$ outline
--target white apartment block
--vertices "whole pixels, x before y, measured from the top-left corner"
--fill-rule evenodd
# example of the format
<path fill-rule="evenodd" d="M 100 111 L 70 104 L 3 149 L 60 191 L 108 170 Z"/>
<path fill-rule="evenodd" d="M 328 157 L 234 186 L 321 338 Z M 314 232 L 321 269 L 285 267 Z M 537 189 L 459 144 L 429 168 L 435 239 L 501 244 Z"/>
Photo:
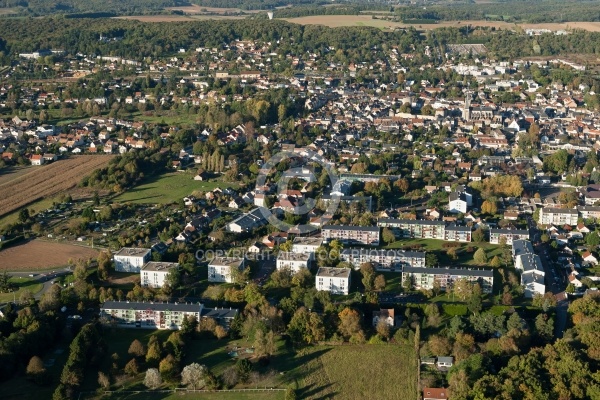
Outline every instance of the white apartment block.
<path fill-rule="evenodd" d="M 308 254 L 315 253 L 322 244 L 323 240 L 321 237 L 296 237 L 293 239 L 293 243 L 291 251 L 295 253 L 304 253 Z"/>
<path fill-rule="evenodd" d="M 437 282 L 442 290 L 447 290 L 451 288 L 455 281 L 465 278 L 472 283 L 479 283 L 483 293 L 492 293 L 493 285 L 493 270 L 480 268 L 460 268 L 442 267 L 438 268 L 418 267 L 404 267 L 402 274 L 403 282 L 410 277 L 413 281 L 414 285 L 416 289 L 424 289 L 429 290 L 434 288 L 434 283 Z"/>
<path fill-rule="evenodd" d="M 520 240 L 529 240 L 530 236 L 528 230 L 499 229 L 490 229 L 490 243 L 495 244 L 499 244 L 502 237 L 506 238 L 506 245 L 512 245 L 513 241 Z"/>
<path fill-rule="evenodd" d="M 212 260 L 211 260 L 208 266 L 208 282 L 220 282 L 233 283 L 232 273 L 232 269 L 235 268 L 240 271 L 244 268 L 245 260 L 244 258 L 234 257 L 216 257 Z"/>
<path fill-rule="evenodd" d="M 276 264 L 277 271 L 286 268 L 290 270 L 294 274 L 303 269 L 309 269 L 313 253 L 306 253 L 284 252 L 280 252 L 277 257 Z"/>
<path fill-rule="evenodd" d="M 151 258 L 151 250 L 144 248 L 121 248 L 114 256 L 115 270 L 119 272 L 133 272 L 138 273 L 141 269 Z"/>
<path fill-rule="evenodd" d="M 417 252 L 398 250 L 386 250 L 358 248 L 345 248 L 340 253 L 340 259 L 351 264 L 356 269 L 360 268 L 361 264 L 369 262 L 374 264 L 375 270 L 382 271 L 402 272 L 404 266 L 425 267 L 425 252 Z"/>
<path fill-rule="evenodd" d="M 177 270 L 179 267 L 179 263 L 167 262 L 158 262 L 150 261 L 144 265 L 140 271 L 141 286 L 155 288 L 162 288 L 165 282 L 166 277 L 173 269 Z"/>
<path fill-rule="evenodd" d="M 371 226 L 367 227 L 357 226 L 331 225 L 327 225 L 322 227 L 322 235 L 325 242 L 328 242 L 332 240 L 338 240 L 343 243 L 350 244 L 369 245 L 378 246 L 380 239 L 380 228 Z"/>
<path fill-rule="evenodd" d="M 348 295 L 351 282 L 351 270 L 347 268 L 331 268 L 323 267 L 318 270 L 316 277 L 316 289 L 319 291 L 328 291 L 333 294 L 341 294 Z"/>
<path fill-rule="evenodd" d="M 555 225 L 577 225 L 579 216 L 578 210 L 574 209 L 548 208 L 541 208 L 539 216 L 539 221 L 541 224 L 548 225 L 552 224 Z"/>

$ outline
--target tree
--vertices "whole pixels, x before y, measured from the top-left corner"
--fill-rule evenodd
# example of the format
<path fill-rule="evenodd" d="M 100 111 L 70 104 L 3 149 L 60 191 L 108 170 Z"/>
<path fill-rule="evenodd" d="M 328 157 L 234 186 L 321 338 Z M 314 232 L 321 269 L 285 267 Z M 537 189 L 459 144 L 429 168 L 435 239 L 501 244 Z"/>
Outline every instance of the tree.
<path fill-rule="evenodd" d="M 160 373 L 158 369 L 154 368 L 151 368 L 146 371 L 146 374 L 144 380 L 144 385 L 150 389 L 155 389 L 162 385 L 162 378 Z"/>
<path fill-rule="evenodd" d="M 101 387 L 105 389 L 108 389 L 110 385 L 110 377 L 101 371 L 99 371 L 98 374 L 98 382 Z"/>
<path fill-rule="evenodd" d="M 502 265 L 502 263 L 499 257 L 498 256 L 494 256 L 492 260 L 490 262 L 490 266 L 496 268 L 503 266 Z"/>
<path fill-rule="evenodd" d="M 487 262 L 487 255 L 484 249 L 482 248 L 480 248 L 475 252 L 473 257 L 475 262 L 480 265 L 485 265 Z"/>
<path fill-rule="evenodd" d="M 362 277 L 362 282 L 364 286 L 366 291 L 370 291 L 373 289 L 374 273 L 375 271 L 372 263 L 368 262 L 366 262 L 361 264 L 360 269 L 361 274 L 363 278 Z"/>
<path fill-rule="evenodd" d="M 148 347 L 146 354 L 146 362 L 150 365 L 157 366 L 161 358 L 162 349 L 159 341 L 157 335 L 152 335 L 149 340 Z"/>
<path fill-rule="evenodd" d="M 357 311 L 346 307 L 341 311 L 338 315 L 340 321 L 338 326 L 338 330 L 345 338 L 349 338 L 354 335 L 362 331 L 360 324 L 360 317 Z"/>
<path fill-rule="evenodd" d="M 497 206 L 495 201 L 489 200 L 485 200 L 482 204 L 481 208 L 481 212 L 487 214 L 493 215 L 497 213 Z"/>
<path fill-rule="evenodd" d="M 266 334 L 263 330 L 259 329 L 256 333 L 254 342 L 255 354 L 258 357 L 271 357 L 276 351 L 275 336 L 272 330 L 269 330 Z"/>
<path fill-rule="evenodd" d="M 241 358 L 243 359 L 238 359 L 238 360 L 235 365 L 238 375 L 239 379 L 244 383 L 248 381 L 250 374 L 252 370 L 252 365 L 249 360 L 245 359 Z"/>
<path fill-rule="evenodd" d="M 169 354 L 159 362 L 159 371 L 161 375 L 165 380 L 169 380 L 173 378 L 177 374 L 178 364 L 176 358 L 171 354 Z"/>
<path fill-rule="evenodd" d="M 137 360 L 133 358 L 125 365 L 124 370 L 125 373 L 131 376 L 136 376 L 139 372 L 139 368 Z"/>
<path fill-rule="evenodd" d="M 412 291 L 414 287 L 414 276 L 412 275 L 407 274 L 407 275 L 402 284 L 404 291 Z"/>
<path fill-rule="evenodd" d="M 475 230 L 472 235 L 473 240 L 477 243 L 480 243 L 485 241 L 485 232 L 480 228 L 479 228 Z"/>
<path fill-rule="evenodd" d="M 23 208 L 19 211 L 18 218 L 19 222 L 21 223 L 25 223 L 29 220 L 30 216 L 29 210 L 27 208 Z"/>
<path fill-rule="evenodd" d="M 389 244 L 395 242 L 396 238 L 395 235 L 392 230 L 386 227 L 382 229 L 382 238 L 385 243 Z"/>
<path fill-rule="evenodd" d="M 374 282 L 374 286 L 375 290 L 382 290 L 384 289 L 386 285 L 386 281 L 384 275 L 380 274 L 376 276 Z"/>
<path fill-rule="evenodd" d="M 141 357 L 145 356 L 146 352 L 146 350 L 144 346 L 138 339 L 134 339 L 130 345 L 127 353 L 135 357 Z"/>
<path fill-rule="evenodd" d="M 407 179 L 403 178 L 402 178 L 400 179 L 399 179 L 394 182 L 394 186 L 404 194 L 406 194 L 408 191 L 410 187 L 410 185 Z"/>
<path fill-rule="evenodd" d="M 214 333 L 218 340 L 226 337 L 228 334 L 225 328 L 220 325 L 217 325 L 215 328 Z"/>
<path fill-rule="evenodd" d="M 28 379 L 32 380 L 38 384 L 44 384 L 47 379 L 47 371 L 44 366 L 43 362 L 41 358 L 37 356 L 33 356 L 30 360 L 26 368 L 26 372 Z"/>
<path fill-rule="evenodd" d="M 586 237 L 586 244 L 591 247 L 598 247 L 596 246 L 600 245 L 600 237 L 596 231 L 589 233 Z"/>
<path fill-rule="evenodd" d="M 427 252 L 425 256 L 425 265 L 428 267 L 433 267 L 437 266 L 439 262 L 437 257 L 435 253 L 431 252 Z"/>
<path fill-rule="evenodd" d="M 205 385 L 204 377 L 206 373 L 206 367 L 197 363 L 193 363 L 184 367 L 181 374 L 181 384 L 193 389 L 200 388 Z"/>
<path fill-rule="evenodd" d="M 476 282 L 472 287 L 472 291 L 467 306 L 467 307 L 471 313 L 476 314 L 480 312 L 482 308 L 482 293 L 480 285 Z"/>
<path fill-rule="evenodd" d="M 385 339 L 389 339 L 390 335 L 390 328 L 385 319 L 381 318 L 378 322 L 376 326 L 376 330 L 378 335 Z"/>

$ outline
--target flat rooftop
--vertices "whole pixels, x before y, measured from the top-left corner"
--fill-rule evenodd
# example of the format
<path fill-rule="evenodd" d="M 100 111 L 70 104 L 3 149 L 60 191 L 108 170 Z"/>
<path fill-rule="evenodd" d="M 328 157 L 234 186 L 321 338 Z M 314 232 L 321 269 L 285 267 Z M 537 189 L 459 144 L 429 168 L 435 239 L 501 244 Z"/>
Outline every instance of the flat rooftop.
<path fill-rule="evenodd" d="M 242 264 L 243 260 L 243 258 L 235 257 L 215 257 L 210 261 L 209 265 L 214 266 L 221 266 L 238 267 Z"/>
<path fill-rule="evenodd" d="M 115 252 L 115 256 L 128 257 L 143 257 L 149 253 L 151 252 L 151 250 L 146 248 L 131 248 L 125 247 L 120 249 L 116 254 Z"/>
<path fill-rule="evenodd" d="M 316 276 L 319 277 L 331 277 L 350 278 L 351 270 L 352 269 L 346 268 L 337 268 L 321 267 L 318 271 Z"/>
<path fill-rule="evenodd" d="M 179 264 L 174 262 L 157 262 L 151 261 L 147 263 L 140 269 L 143 271 L 163 271 L 168 270 L 179 267 Z"/>

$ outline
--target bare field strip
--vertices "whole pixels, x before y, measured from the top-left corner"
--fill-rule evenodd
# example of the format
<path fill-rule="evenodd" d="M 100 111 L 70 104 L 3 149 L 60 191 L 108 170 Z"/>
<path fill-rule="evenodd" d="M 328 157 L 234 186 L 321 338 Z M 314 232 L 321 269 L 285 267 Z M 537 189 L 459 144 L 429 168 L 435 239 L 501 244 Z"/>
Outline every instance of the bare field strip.
<path fill-rule="evenodd" d="M 84 260 L 98 256 L 98 250 L 69 244 L 33 240 L 26 243 L 6 248 L 0 252 L 0 256 L 2 267 L 9 271 L 36 271 L 56 267 L 63 267 L 67 265 L 69 260 L 77 261 L 81 259 Z"/>
<path fill-rule="evenodd" d="M 239 8 L 226 8 L 210 7 L 206 7 L 198 5 L 190 5 L 192 6 L 169 7 L 165 8 L 165 10 L 170 11 L 181 11 L 187 14 L 193 14 L 216 13 L 220 14 L 229 13 L 240 13 L 251 14 L 263 12 L 267 12 L 262 10 L 243 10 Z"/>
<path fill-rule="evenodd" d="M 246 17 L 242 16 L 211 15 L 194 14 L 188 15 L 151 15 L 133 16 L 113 17 L 117 19 L 136 20 L 142 22 L 186 22 L 204 20 L 211 20 L 234 19 L 242 19 Z"/>
<path fill-rule="evenodd" d="M 417 29 L 429 30 L 444 27 L 458 27 L 468 25 L 486 27 L 493 27 L 497 29 L 509 29 L 513 30 L 518 26 L 524 29 L 537 29 L 564 30 L 581 29 L 595 32 L 600 31 L 600 22 L 571 22 L 559 23 L 517 24 L 499 21 L 486 21 L 482 20 L 464 21 L 445 21 L 435 24 L 408 24 L 380 19 L 374 19 L 370 16 L 366 15 L 322 15 L 320 16 L 312 16 L 284 19 L 290 22 L 306 25 L 307 24 L 317 24 L 331 27 L 350 26 L 371 26 L 379 28 L 404 28 L 413 27 Z"/>
<path fill-rule="evenodd" d="M 24 174 L 15 179 L 9 179 L 10 175 L 4 176 L 0 183 L 0 215 L 6 214 L 39 199 L 55 195 L 76 186 L 82 178 L 98 168 L 105 166 L 113 156 L 109 155 L 86 156 L 76 156 L 66 160 L 61 160 L 46 166 L 33 167 Z"/>

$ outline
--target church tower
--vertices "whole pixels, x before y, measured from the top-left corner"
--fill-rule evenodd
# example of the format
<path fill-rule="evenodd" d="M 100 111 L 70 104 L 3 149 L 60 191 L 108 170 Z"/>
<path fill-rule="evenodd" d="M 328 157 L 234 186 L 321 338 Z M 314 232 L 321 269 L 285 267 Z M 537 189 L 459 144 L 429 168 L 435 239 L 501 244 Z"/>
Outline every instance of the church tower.
<path fill-rule="evenodd" d="M 471 103 L 471 92 L 467 90 L 466 94 L 464 107 L 462 111 L 462 116 L 465 121 L 470 121 L 471 115 L 471 109 L 470 111 Z"/>

